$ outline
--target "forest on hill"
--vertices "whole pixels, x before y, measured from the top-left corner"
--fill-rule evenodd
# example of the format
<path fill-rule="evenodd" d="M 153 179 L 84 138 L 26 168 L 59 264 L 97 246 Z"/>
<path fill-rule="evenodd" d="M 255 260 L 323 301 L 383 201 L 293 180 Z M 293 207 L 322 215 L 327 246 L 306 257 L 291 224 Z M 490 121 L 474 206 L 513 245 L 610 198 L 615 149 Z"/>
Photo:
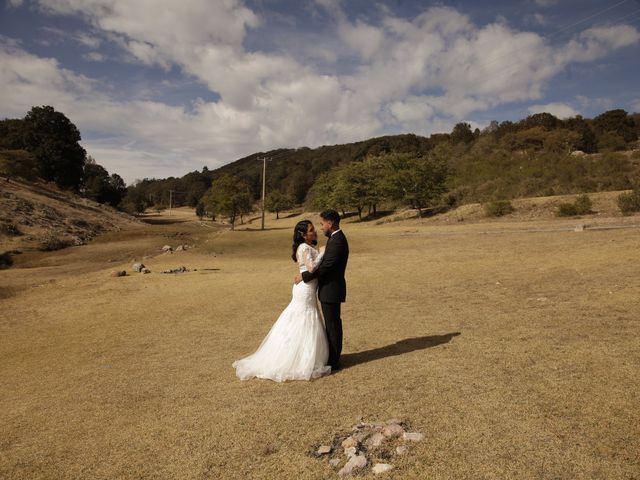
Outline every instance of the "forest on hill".
<path fill-rule="evenodd" d="M 640 113 L 630 114 L 621 109 L 614 109 L 590 119 L 579 116 L 563 120 L 548 113 L 535 114 L 517 122 L 492 122 L 485 130 L 473 129 L 466 123 L 458 123 L 450 133 L 440 133 L 425 137 L 412 134 L 386 136 L 348 144 L 314 148 L 283 149 L 257 153 L 235 161 L 215 170 L 194 171 L 180 178 L 146 179 L 129 188 L 125 201 L 139 209 L 153 205 L 166 206 L 169 201 L 169 190 L 179 193 L 171 198 L 174 204 L 198 207 L 202 214 L 246 213 L 260 197 L 262 184 L 262 158 L 268 158 L 266 181 L 267 207 L 274 212 L 304 203 L 315 208 L 330 206 L 349 211 L 374 210 L 382 203 L 394 206 L 404 203 L 419 208 L 440 204 L 452 205 L 531 196 L 631 189 L 640 179 L 640 152 L 637 147 L 640 130 Z M 420 188 L 432 189 L 420 198 Z M 210 187 L 221 181 L 218 193 Z M 423 170 L 422 177 L 415 170 Z"/>
<path fill-rule="evenodd" d="M 548 113 L 533 114 L 517 122 L 493 122 L 482 131 L 464 123 L 457 123 L 451 132 L 434 134 L 428 137 L 406 134 L 379 137 L 353 143 L 312 148 L 282 149 L 256 153 L 213 170 L 206 167 L 177 178 L 143 179 L 128 187 L 116 173 L 111 174 L 88 155 L 80 145 L 80 132 L 64 114 L 45 106 L 32 108 L 23 119 L 0 120 L 0 171 L 8 178 L 43 179 L 92 199 L 134 213 L 150 208 L 166 208 L 171 200 L 172 206 L 192 206 L 202 216 L 225 216 L 232 220 L 251 211 L 261 196 L 263 159 L 267 159 L 267 208 L 276 213 L 302 203 L 311 208 L 334 208 L 359 214 L 374 213 L 381 207 L 394 208 L 403 204 L 417 209 L 536 196 L 628 189 L 638 185 L 640 177 L 640 152 L 638 145 L 640 113 L 630 114 L 621 109 L 610 110 L 591 119 L 578 116 L 562 120 Z"/>

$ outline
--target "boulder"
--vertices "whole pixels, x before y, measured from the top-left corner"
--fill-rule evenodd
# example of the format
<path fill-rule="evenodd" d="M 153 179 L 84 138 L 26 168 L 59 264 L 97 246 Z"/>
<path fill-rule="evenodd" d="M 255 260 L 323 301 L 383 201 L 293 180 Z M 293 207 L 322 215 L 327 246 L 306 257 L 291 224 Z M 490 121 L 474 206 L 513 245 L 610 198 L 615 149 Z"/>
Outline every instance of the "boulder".
<path fill-rule="evenodd" d="M 409 433 L 405 432 L 403 435 L 403 440 L 408 441 L 418 442 L 423 440 L 424 438 L 424 434 L 416 432 L 413 432 Z"/>
<path fill-rule="evenodd" d="M 344 448 L 357 447 L 359 444 L 358 440 L 357 440 L 352 436 L 351 436 L 347 438 L 340 444 Z"/>
<path fill-rule="evenodd" d="M 348 462 L 345 465 L 338 473 L 340 476 L 351 475 L 355 470 L 362 469 L 366 467 L 368 463 L 366 457 L 363 455 L 357 455 L 350 458 Z"/>
<path fill-rule="evenodd" d="M 378 463 L 373 466 L 372 471 L 375 474 L 380 474 L 385 473 L 391 471 L 394 467 L 390 464 Z"/>
<path fill-rule="evenodd" d="M 331 446 L 325 445 L 323 445 L 319 447 L 316 453 L 319 455 L 324 455 L 329 454 L 332 450 Z"/>
<path fill-rule="evenodd" d="M 386 438 L 382 433 L 378 432 L 377 432 L 374 434 L 367 440 L 366 445 L 369 447 L 375 448 L 380 446 Z"/>
<path fill-rule="evenodd" d="M 394 437 L 402 435 L 404 433 L 404 429 L 400 425 L 396 424 L 392 424 L 390 425 L 386 425 L 382 430 L 382 434 L 386 437 Z"/>
<path fill-rule="evenodd" d="M 357 452 L 357 448 L 355 447 L 346 447 L 348 448 L 344 448 L 344 453 L 347 457 L 351 457 L 356 456 Z"/>

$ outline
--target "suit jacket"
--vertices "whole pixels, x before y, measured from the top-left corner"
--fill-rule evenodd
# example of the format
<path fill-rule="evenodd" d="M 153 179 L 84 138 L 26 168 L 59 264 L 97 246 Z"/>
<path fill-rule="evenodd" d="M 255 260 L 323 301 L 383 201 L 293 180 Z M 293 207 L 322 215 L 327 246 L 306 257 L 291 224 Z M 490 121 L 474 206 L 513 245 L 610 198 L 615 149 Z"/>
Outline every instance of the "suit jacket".
<path fill-rule="evenodd" d="M 342 230 L 334 233 L 328 240 L 323 258 L 317 268 L 312 272 L 302 272 L 303 281 L 308 282 L 317 278 L 319 287 L 318 296 L 320 301 L 326 303 L 338 303 L 345 302 L 346 298 L 346 282 L 344 276 L 347 264 L 349 253 L 349 248 L 347 240 Z"/>

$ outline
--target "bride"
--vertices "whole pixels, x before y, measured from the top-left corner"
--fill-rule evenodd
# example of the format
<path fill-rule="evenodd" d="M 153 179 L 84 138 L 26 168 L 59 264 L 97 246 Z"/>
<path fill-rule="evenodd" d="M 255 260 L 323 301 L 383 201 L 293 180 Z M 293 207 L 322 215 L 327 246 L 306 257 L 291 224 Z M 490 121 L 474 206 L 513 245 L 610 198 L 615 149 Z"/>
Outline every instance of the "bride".
<path fill-rule="evenodd" d="M 318 287 L 317 279 L 308 283 L 302 282 L 294 284 L 291 301 L 281 314 L 257 350 L 253 354 L 232 363 L 238 377 L 243 380 L 255 377 L 282 382 L 288 380 L 307 380 L 327 374 L 331 371 L 331 367 L 326 365 L 329 357 L 328 342 L 317 302 L 316 292 Z M 324 246 L 320 251 L 316 250 L 317 234 L 313 225 L 309 220 L 303 220 L 294 227 L 292 260 L 298 263 L 300 272 L 315 270 L 320 262 L 324 253 Z"/>

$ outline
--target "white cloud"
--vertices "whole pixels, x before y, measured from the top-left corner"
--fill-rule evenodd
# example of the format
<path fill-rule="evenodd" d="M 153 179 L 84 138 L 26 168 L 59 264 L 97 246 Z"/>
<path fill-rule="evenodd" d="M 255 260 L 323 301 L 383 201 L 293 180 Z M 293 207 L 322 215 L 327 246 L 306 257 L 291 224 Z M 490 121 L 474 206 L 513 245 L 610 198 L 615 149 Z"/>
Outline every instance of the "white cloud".
<path fill-rule="evenodd" d="M 89 61 L 97 62 L 101 62 L 105 61 L 107 57 L 103 54 L 98 52 L 90 52 L 84 55 L 83 54 L 83 58 Z"/>
<path fill-rule="evenodd" d="M 117 101 L 108 94 L 110 88 L 61 67 L 56 60 L 38 57 L 5 40 L 0 50 L 0 112 L 6 116 L 22 116 L 32 105 L 49 104 L 66 113 L 84 134 L 100 133 L 101 140 L 84 143 L 96 160 L 130 181 L 138 177 L 176 175 L 206 165 L 214 167 L 254 152 L 280 147 L 314 146 L 358 140 L 399 128 L 421 134 L 447 130 L 479 111 L 512 101 L 540 101 L 550 80 L 571 63 L 592 61 L 638 41 L 638 30 L 626 25 L 588 29 L 564 45 L 552 46 L 536 33 L 513 30 L 503 20 L 479 27 L 467 16 L 450 7 L 432 7 L 409 21 L 382 10 L 381 22 L 350 21 L 336 0 L 316 0 L 316 6 L 328 10 L 334 20 L 335 36 L 306 50 L 295 47 L 278 49 L 278 53 L 246 50 L 246 34 L 264 21 L 238 1 L 185 0 L 179 4 L 170 0 L 39 0 L 40 9 L 48 13 L 82 16 L 91 26 L 91 34 L 73 36 L 76 41 L 93 50 L 106 41 L 119 45 L 131 62 L 169 69 L 177 68 L 221 97 L 216 103 L 195 99 L 192 105 L 178 107 L 151 101 Z M 577 113 L 566 103 L 531 106 L 552 109 L 561 117 Z M 84 57 L 95 62 L 105 60 L 101 53 L 92 51 Z M 329 64 L 322 67 L 309 59 L 320 57 Z M 347 58 L 351 63 L 347 73 L 339 73 Z"/>
<path fill-rule="evenodd" d="M 563 119 L 574 117 L 580 113 L 568 104 L 560 102 L 553 102 L 548 104 L 540 105 L 533 105 L 528 108 L 528 110 L 531 114 L 542 113 L 550 113 L 558 118 Z"/>
<path fill-rule="evenodd" d="M 612 109 L 616 103 L 612 99 L 604 97 L 587 97 L 582 95 L 578 95 L 575 97 L 582 110 L 592 109 L 601 112 Z"/>

